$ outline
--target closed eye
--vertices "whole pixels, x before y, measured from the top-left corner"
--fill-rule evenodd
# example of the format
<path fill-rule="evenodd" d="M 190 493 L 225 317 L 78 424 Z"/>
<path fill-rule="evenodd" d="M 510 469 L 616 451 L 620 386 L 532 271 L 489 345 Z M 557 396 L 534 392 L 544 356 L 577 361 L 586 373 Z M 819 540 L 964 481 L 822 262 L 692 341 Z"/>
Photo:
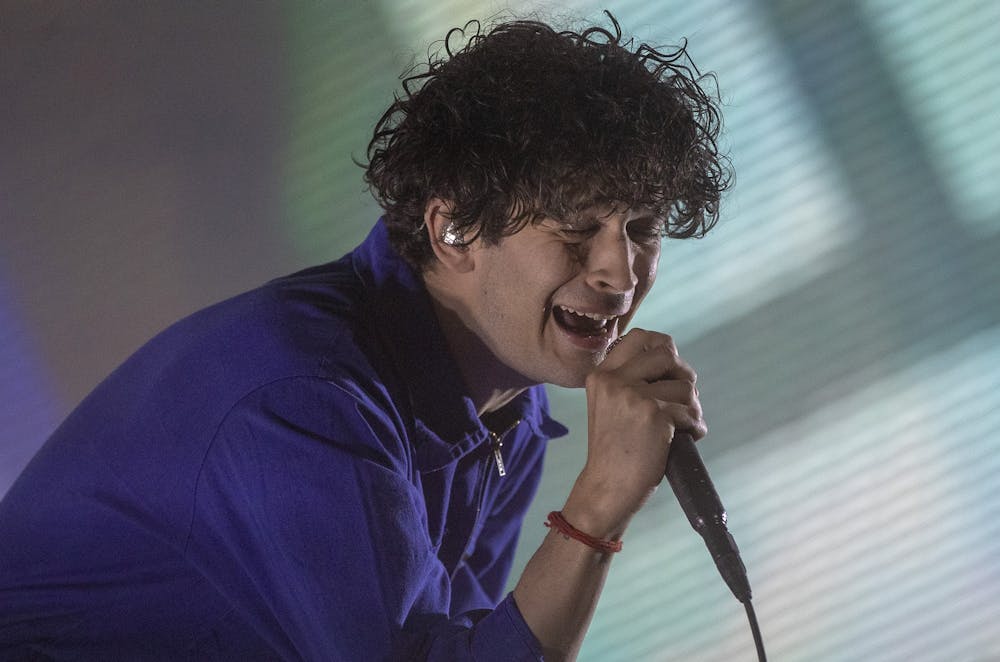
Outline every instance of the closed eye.
<path fill-rule="evenodd" d="M 654 243 L 658 243 L 664 234 L 664 226 L 662 222 L 651 220 L 647 221 L 643 220 L 629 223 L 627 231 L 631 239 L 636 242 L 645 244 Z"/>

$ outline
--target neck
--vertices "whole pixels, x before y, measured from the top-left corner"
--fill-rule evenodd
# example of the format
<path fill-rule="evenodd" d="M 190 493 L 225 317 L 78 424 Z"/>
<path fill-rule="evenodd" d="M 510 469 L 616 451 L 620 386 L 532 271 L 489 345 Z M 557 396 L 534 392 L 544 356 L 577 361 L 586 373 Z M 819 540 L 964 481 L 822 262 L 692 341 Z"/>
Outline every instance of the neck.
<path fill-rule="evenodd" d="M 500 409 L 532 385 L 501 362 L 465 321 L 465 310 L 460 298 L 451 294 L 431 273 L 424 273 L 424 281 L 433 304 L 434 310 L 452 355 L 458 367 L 466 388 L 481 418 Z"/>

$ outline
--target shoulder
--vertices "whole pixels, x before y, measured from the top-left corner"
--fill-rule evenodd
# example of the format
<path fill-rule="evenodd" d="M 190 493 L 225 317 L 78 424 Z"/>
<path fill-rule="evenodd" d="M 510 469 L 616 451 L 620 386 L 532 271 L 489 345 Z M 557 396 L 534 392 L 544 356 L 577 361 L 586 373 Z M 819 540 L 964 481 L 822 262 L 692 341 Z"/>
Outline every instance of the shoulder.
<path fill-rule="evenodd" d="M 161 406 L 187 399 L 204 402 L 210 398 L 222 410 L 228 409 L 246 395 L 268 384 L 292 377 L 329 378 L 348 369 L 355 373 L 374 371 L 367 358 L 378 351 L 369 346 L 363 288 L 354 275 L 347 259 L 287 276 L 201 310 L 173 324 L 144 345 L 110 376 L 104 388 L 120 393 L 127 384 L 143 383 L 151 394 L 162 394 L 164 401 L 146 403 Z"/>
<path fill-rule="evenodd" d="M 340 409 L 366 409 L 392 411 L 394 398 L 385 382 L 376 335 L 369 332 L 362 289 L 347 259 L 274 281 L 200 311 L 172 325 L 144 345 L 112 373 L 85 399 L 64 425 L 61 436 L 96 438 L 102 448 L 115 453 L 155 451 L 158 447 L 198 455 L 231 412 L 245 409 L 253 402 L 281 405 L 287 411 L 298 397 L 304 412 L 308 403 L 321 396 L 327 404 L 313 403 L 317 410 L 336 400 Z"/>

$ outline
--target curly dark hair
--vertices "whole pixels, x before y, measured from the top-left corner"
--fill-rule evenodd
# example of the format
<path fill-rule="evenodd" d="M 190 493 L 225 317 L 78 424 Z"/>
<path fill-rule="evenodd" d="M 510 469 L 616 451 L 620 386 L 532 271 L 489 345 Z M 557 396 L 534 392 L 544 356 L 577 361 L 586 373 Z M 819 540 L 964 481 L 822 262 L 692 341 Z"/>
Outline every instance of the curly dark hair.
<path fill-rule="evenodd" d="M 716 144 L 722 122 L 716 99 L 701 87 L 707 79 L 714 84 L 714 75 L 701 75 L 689 58 L 685 43 L 668 53 L 623 37 L 618 21 L 606 11 L 614 30 L 593 26 L 580 32 L 558 31 L 542 22 L 524 20 L 501 23 L 486 32 L 476 20 L 449 32 L 443 43 L 444 54 L 432 54 L 427 63 L 402 75 L 403 90 L 379 120 L 367 150 L 366 182 L 383 209 L 392 245 L 417 269 L 426 268 L 433 255 L 423 224 L 425 206 L 434 196 L 452 202 L 450 218 L 466 243 L 480 236 L 490 244 L 543 217 L 567 219 L 596 202 L 616 202 L 633 208 L 646 207 L 665 220 L 663 235 L 682 238 L 704 235 L 717 221 L 720 196 L 732 180 L 728 161 Z M 453 50 L 456 38 L 466 43 Z"/>

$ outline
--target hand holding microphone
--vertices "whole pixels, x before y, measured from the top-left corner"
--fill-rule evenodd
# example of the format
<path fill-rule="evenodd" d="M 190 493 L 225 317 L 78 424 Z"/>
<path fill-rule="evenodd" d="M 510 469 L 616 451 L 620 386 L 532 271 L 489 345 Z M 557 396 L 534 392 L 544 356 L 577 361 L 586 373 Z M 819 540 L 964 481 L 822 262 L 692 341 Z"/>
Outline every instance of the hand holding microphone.
<path fill-rule="evenodd" d="M 647 389 L 635 383 L 635 392 L 656 398 L 664 418 L 664 430 L 672 437 L 665 465 L 665 474 L 681 507 L 695 531 L 701 535 L 722 577 L 735 596 L 746 608 L 759 660 L 765 662 L 766 656 L 752 603 L 751 587 L 735 541 L 727 528 L 727 515 L 694 442 L 706 433 L 695 386 L 696 374 L 680 359 L 670 336 L 635 330 L 611 343 L 601 367 L 630 376 L 645 375 L 651 386 L 665 383 L 671 386 Z M 630 343 L 628 355 L 609 364 L 608 354 L 620 344 Z M 685 394 L 683 386 L 677 387 L 676 382 L 689 383 L 691 392 Z M 592 384 L 588 381 L 588 411 L 592 412 L 590 394 Z M 655 369 L 665 364 L 666 370 L 656 377 Z M 675 400 L 659 401 L 659 396 L 673 396 Z M 669 355 L 673 360 L 663 361 L 663 354 Z M 632 340 L 633 333 L 640 338 Z"/>
<path fill-rule="evenodd" d="M 703 437 L 706 431 L 695 383 L 697 375 L 679 356 L 671 338 L 667 335 L 634 328 L 620 339 L 602 362 L 587 376 L 586 389 L 588 416 L 588 459 L 574 490 L 578 498 L 566 503 L 578 519 L 606 537 L 622 534 L 631 518 L 644 504 L 662 481 L 674 429 L 685 429 L 695 438 Z"/>

